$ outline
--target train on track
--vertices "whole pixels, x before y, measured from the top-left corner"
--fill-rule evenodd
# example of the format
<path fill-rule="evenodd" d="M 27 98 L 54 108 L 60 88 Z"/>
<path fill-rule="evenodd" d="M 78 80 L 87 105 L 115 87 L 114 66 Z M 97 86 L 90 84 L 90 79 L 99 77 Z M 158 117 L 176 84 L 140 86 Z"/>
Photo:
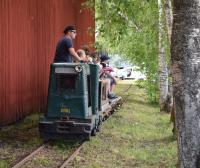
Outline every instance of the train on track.
<path fill-rule="evenodd" d="M 72 139 L 80 137 L 80 136 L 84 138 L 89 139 L 91 135 L 95 135 L 99 130 L 103 120 L 108 117 L 113 110 L 121 101 L 121 97 L 117 97 L 113 99 L 107 99 L 106 87 L 99 78 L 99 66 L 94 64 L 78 63 L 53 63 L 50 67 L 50 73 L 48 93 L 47 108 L 45 115 L 40 119 L 39 123 L 39 127 L 40 135 L 43 139 L 48 140 L 48 139 L 67 138 Z"/>

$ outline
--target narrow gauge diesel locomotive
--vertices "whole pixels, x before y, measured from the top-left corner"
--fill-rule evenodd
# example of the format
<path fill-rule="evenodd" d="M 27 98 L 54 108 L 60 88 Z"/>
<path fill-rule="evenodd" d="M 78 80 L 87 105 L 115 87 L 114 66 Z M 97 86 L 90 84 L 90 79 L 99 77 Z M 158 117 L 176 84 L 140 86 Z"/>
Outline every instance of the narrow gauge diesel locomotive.
<path fill-rule="evenodd" d="M 104 119 L 109 113 L 115 105 L 119 102 L 120 98 L 119 97 L 111 100 L 107 100 L 106 89 L 99 79 L 99 69 L 98 65 L 81 63 L 53 63 L 50 67 L 50 73 L 47 106 L 47 110 L 44 116 L 40 119 L 39 124 L 39 129 L 41 137 L 46 140 L 50 139 L 54 139 L 62 137 L 69 138 L 76 138 L 80 136 L 88 139 L 91 135 L 95 135 Z"/>

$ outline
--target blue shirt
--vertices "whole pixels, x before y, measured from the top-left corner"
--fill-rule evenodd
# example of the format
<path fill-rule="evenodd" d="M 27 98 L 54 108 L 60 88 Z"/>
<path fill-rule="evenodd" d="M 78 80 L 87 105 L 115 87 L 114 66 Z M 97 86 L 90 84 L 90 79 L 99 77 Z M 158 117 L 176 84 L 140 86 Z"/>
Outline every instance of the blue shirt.
<path fill-rule="evenodd" d="M 69 48 L 73 48 L 73 44 L 72 39 L 65 36 L 63 37 L 59 40 L 57 44 L 56 49 L 54 60 L 54 63 L 65 62 L 71 63 L 72 61 L 72 56 L 69 51 Z"/>

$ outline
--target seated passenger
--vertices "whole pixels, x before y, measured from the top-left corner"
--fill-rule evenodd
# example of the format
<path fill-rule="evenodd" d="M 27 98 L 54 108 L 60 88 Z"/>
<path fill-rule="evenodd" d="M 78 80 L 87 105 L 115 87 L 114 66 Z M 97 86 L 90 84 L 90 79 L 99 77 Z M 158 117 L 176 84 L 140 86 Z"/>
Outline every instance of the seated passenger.
<path fill-rule="evenodd" d="M 93 60 L 92 57 L 89 56 L 87 57 L 88 63 L 93 64 Z"/>
<path fill-rule="evenodd" d="M 83 62 L 87 62 L 87 58 L 84 50 L 80 49 L 76 51 L 78 55 L 81 59 Z"/>
<path fill-rule="evenodd" d="M 89 63 L 93 63 L 91 56 L 90 49 L 88 46 L 89 45 L 86 45 L 82 46 L 82 48 L 85 52 L 87 59 L 88 64 Z"/>
<path fill-rule="evenodd" d="M 112 93 L 111 92 L 112 89 L 113 91 L 114 87 L 111 89 L 111 85 L 112 86 L 114 85 L 110 83 L 113 81 L 111 79 L 106 77 L 105 75 L 104 77 L 104 72 L 107 72 L 103 70 L 106 70 L 102 68 L 104 67 L 101 65 L 101 60 L 99 54 L 100 53 L 95 52 L 91 54 L 91 58 L 93 59 L 93 63 L 99 66 L 100 70 L 100 75 L 99 73 L 100 79 L 103 85 L 105 85 L 106 90 L 106 94 L 109 99 L 110 99 L 116 98 L 116 96 Z"/>
<path fill-rule="evenodd" d="M 84 50 L 80 49 L 76 51 L 78 52 L 77 53 L 79 57 L 80 57 L 83 62 L 88 63 L 93 63 L 92 60 L 92 58 L 91 57 L 87 57 Z"/>
<path fill-rule="evenodd" d="M 81 49 L 85 51 L 86 56 L 90 56 L 90 47 L 89 49 L 88 45 L 83 45 Z"/>
<path fill-rule="evenodd" d="M 102 69 L 101 60 L 99 54 L 96 52 L 95 52 L 91 54 L 92 62 L 97 65 L 99 66 L 100 70 Z"/>
<path fill-rule="evenodd" d="M 105 79 L 109 79 L 110 81 L 110 88 L 108 96 L 108 98 L 114 98 L 118 97 L 113 93 L 115 87 L 117 83 L 115 77 L 112 76 L 110 72 L 114 71 L 113 70 L 112 68 L 107 65 L 108 64 L 108 60 L 111 58 L 106 55 L 101 55 L 100 59 L 101 59 L 102 70 L 101 71 L 101 76 L 105 78 Z"/>

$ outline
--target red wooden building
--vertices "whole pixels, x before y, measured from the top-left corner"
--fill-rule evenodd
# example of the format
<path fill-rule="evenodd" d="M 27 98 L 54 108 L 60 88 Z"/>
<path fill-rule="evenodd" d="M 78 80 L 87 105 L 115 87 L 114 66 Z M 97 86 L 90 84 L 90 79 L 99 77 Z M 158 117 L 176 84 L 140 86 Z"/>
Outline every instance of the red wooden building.
<path fill-rule="evenodd" d="M 94 43 L 95 39 L 94 34 L 91 36 L 88 32 L 88 28 L 95 28 L 95 22 L 91 11 L 83 10 L 81 5 L 85 0 L 0 0 L 0 78 L 1 76 L 0 85 L 0 126 L 14 122 L 33 112 L 44 112 L 46 104 L 49 72 L 49 66 L 53 59 L 55 50 L 56 43 L 63 34 L 61 33 L 66 25 L 74 25 L 77 29 L 77 37 L 75 41 L 75 49 L 78 49 L 82 45 Z"/>

